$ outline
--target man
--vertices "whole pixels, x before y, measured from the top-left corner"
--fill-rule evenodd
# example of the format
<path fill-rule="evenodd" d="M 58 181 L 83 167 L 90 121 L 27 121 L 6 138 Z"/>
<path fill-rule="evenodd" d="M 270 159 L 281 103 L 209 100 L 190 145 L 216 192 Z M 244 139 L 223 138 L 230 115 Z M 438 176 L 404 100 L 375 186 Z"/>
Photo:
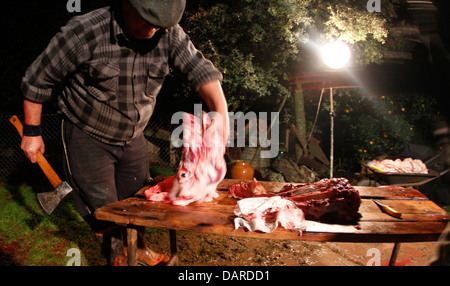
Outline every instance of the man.
<path fill-rule="evenodd" d="M 224 143 L 228 136 L 228 115 L 227 104 L 220 83 L 222 75 L 194 46 L 178 24 L 185 9 L 185 0 L 118 0 L 110 7 L 105 7 L 71 19 L 51 41 L 48 46 L 27 70 L 22 83 L 25 116 L 24 133 L 21 148 L 32 162 L 36 162 L 37 153 L 45 150 L 40 128 L 42 104 L 54 94 L 58 95 L 58 104 L 64 116 L 63 125 L 66 176 L 74 188 L 73 197 L 80 214 L 90 225 L 102 242 L 109 264 L 120 264 L 124 259 L 122 251 L 120 235 L 111 230 L 111 226 L 95 219 L 94 211 L 102 206 L 128 197 L 144 186 L 149 177 L 147 152 L 143 131 L 153 111 L 157 96 L 170 67 L 182 72 L 204 100 L 211 111 L 217 112 L 226 120 L 220 120 L 224 125 Z M 155 264 L 166 258 L 153 252 L 142 245 L 136 256 L 139 261 L 148 264 Z M 100 234 L 108 234 L 112 237 L 110 241 Z"/>

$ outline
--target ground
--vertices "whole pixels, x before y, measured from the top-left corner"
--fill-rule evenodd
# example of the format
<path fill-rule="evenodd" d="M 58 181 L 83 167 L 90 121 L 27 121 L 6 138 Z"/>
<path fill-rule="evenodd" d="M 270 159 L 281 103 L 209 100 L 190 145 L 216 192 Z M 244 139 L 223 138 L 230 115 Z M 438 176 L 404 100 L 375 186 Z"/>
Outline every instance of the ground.
<path fill-rule="evenodd" d="M 373 265 L 379 256 L 380 265 L 388 265 L 394 244 L 390 243 L 345 243 L 292 241 L 246 238 L 193 233 L 185 231 L 177 231 L 177 239 L 179 266 L 358 266 Z M 437 242 L 428 242 L 424 243 L 401 243 L 400 250 L 397 258 L 396 265 L 401 266 L 425 266 L 429 264 L 436 252 Z M 148 240 L 152 248 L 162 253 L 169 254 L 169 236 L 168 231 L 156 229 L 149 231 Z"/>

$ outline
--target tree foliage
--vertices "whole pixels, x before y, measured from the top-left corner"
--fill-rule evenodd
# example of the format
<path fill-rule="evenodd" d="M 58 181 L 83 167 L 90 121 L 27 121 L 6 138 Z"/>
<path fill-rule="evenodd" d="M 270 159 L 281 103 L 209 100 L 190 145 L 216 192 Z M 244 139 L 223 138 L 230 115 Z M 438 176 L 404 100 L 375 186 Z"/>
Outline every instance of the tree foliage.
<path fill-rule="evenodd" d="M 437 101 L 431 94 L 420 93 L 388 95 L 369 95 L 360 90 L 340 90 L 335 97 L 335 137 L 339 139 L 336 145 L 338 156 L 343 160 L 348 160 L 344 164 L 352 165 L 350 161 L 358 163 L 362 160 L 372 160 L 378 156 L 386 154 L 396 156 L 404 153 L 404 149 L 408 143 L 422 144 L 430 146 L 434 145 L 432 124 L 437 120 L 439 115 L 436 111 Z M 329 112 L 329 100 L 325 98 L 324 107 L 324 113 Z M 321 122 L 320 130 L 328 130 Z M 328 118 L 328 113 L 322 115 Z"/>
<path fill-rule="evenodd" d="M 289 93 L 285 84 L 291 64 L 300 64 L 305 53 L 299 53 L 306 42 L 313 42 L 318 44 L 331 39 L 341 39 L 351 44 L 356 55 L 354 59 L 357 64 L 364 64 L 380 61 L 383 47 L 388 36 L 389 21 L 395 17 L 395 6 L 398 1 L 384 1 L 382 13 L 371 13 L 367 11 L 365 1 L 351 0 L 338 1 L 326 0 L 239 0 L 218 2 L 214 1 L 191 0 L 187 9 L 183 26 L 201 51 L 224 73 L 223 83 L 231 110 L 248 110 L 255 101 L 264 96 L 283 96 Z"/>
<path fill-rule="evenodd" d="M 223 84 L 226 91 L 231 109 L 241 108 L 241 110 L 247 109 L 253 101 L 260 97 L 274 94 L 285 95 L 288 91 L 279 81 L 286 78 L 285 70 L 289 60 L 297 54 L 298 34 L 304 33 L 310 22 L 305 6 L 309 1 L 281 0 L 275 1 L 264 0 L 256 1 L 238 0 L 210 5 L 201 2 L 198 9 L 188 14 L 184 23 L 184 27 L 202 52 L 215 63 L 215 65 L 225 74 Z"/>

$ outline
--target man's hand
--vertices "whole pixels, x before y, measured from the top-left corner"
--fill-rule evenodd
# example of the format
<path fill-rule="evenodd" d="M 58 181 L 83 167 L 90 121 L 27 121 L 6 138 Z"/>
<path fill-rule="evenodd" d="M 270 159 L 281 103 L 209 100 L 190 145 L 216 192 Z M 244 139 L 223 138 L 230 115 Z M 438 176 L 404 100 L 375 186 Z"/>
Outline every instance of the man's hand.
<path fill-rule="evenodd" d="M 223 149 L 224 150 L 227 143 L 230 131 L 229 130 L 229 125 L 228 106 L 220 83 L 217 79 L 206 83 L 201 86 L 198 92 L 199 94 L 204 100 L 210 110 L 218 113 L 212 119 L 213 121 L 210 128 L 216 129 L 220 131 L 222 135 Z M 218 124 L 223 126 L 217 126 Z"/>
<path fill-rule="evenodd" d="M 42 136 L 31 137 L 25 136 L 22 138 L 21 148 L 32 163 L 36 163 L 37 159 L 37 155 L 39 151 L 43 154 L 45 150 L 45 146 L 43 141 Z"/>
<path fill-rule="evenodd" d="M 208 147 L 214 147 L 218 148 L 219 152 L 225 154 L 227 141 L 229 132 L 226 127 L 224 131 L 224 125 L 223 121 L 227 119 L 221 117 L 223 116 L 217 112 L 213 112 L 211 119 L 211 123 L 207 129 L 206 128 L 205 133 L 203 136 L 204 143 Z"/>
<path fill-rule="evenodd" d="M 22 142 L 21 144 L 21 148 L 25 153 L 32 163 L 36 163 L 37 157 L 38 152 L 44 153 L 45 150 L 45 146 L 43 141 L 42 136 L 23 136 Z M 24 101 L 25 124 L 34 125 L 40 125 L 41 123 L 42 103 L 38 103 L 27 100 Z"/>

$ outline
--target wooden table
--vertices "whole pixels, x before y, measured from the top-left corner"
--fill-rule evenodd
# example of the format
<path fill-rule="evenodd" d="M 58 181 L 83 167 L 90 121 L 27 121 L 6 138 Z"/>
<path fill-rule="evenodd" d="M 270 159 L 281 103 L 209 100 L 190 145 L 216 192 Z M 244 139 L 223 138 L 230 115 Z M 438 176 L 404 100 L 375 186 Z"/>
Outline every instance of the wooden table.
<path fill-rule="evenodd" d="M 233 213 L 237 200 L 227 196 L 228 187 L 240 181 L 225 179 L 217 186 L 219 197 L 212 202 L 199 204 L 195 203 L 187 206 L 175 206 L 158 202 L 147 201 L 143 196 L 143 192 L 147 187 L 138 192 L 136 196 L 102 207 L 95 212 L 96 218 L 127 226 L 128 250 L 128 265 L 136 265 L 137 226 L 164 228 L 170 229 L 171 257 L 169 264 L 175 264 L 177 259 L 176 242 L 176 230 L 184 230 L 203 233 L 256 238 L 292 240 L 340 242 L 368 242 L 395 243 L 390 264 L 394 264 L 400 242 L 413 242 L 436 241 L 450 219 L 445 211 L 417 190 L 398 187 L 354 187 L 359 191 L 362 198 L 362 203 L 359 209 L 361 216 L 358 220 L 347 224 L 337 223 L 324 223 L 313 221 L 307 221 L 307 227 L 301 236 L 297 233 L 278 227 L 273 233 L 263 233 L 246 231 L 242 229 L 234 229 L 233 221 L 235 217 Z M 377 199 L 403 213 L 401 220 L 385 214 L 372 200 Z M 259 182 L 269 191 L 277 191 L 286 183 L 270 182 Z"/>

